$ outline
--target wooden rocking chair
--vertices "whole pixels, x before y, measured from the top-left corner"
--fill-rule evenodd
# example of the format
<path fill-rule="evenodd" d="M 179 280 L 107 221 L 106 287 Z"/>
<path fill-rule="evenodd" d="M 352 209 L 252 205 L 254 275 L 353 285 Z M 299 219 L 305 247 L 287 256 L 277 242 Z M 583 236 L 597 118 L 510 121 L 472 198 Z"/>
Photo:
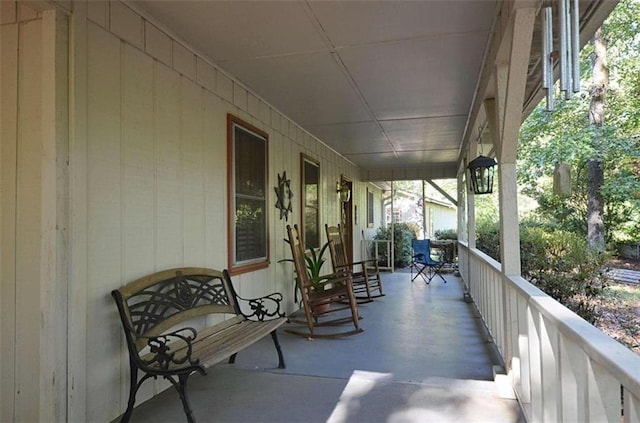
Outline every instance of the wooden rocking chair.
<path fill-rule="evenodd" d="M 312 281 L 306 269 L 304 248 L 300 240 L 297 225 L 293 227 L 287 225 L 288 237 L 294 263 L 298 286 L 301 293 L 303 309 L 305 317 L 304 321 L 292 321 L 298 323 L 307 324 L 308 332 L 291 329 L 286 329 L 287 332 L 310 339 L 317 338 L 334 338 L 352 335 L 364 331 L 359 326 L 358 308 L 353 290 L 351 275 L 338 275 L 332 274 L 323 276 L 318 280 Z M 319 333 L 314 329 L 324 326 L 334 326 L 350 322 L 355 326 L 353 330 L 325 333 Z M 349 309 L 349 316 L 324 320 L 327 314 Z"/>
<path fill-rule="evenodd" d="M 336 226 L 329 226 L 325 224 L 325 228 L 330 250 L 334 273 L 339 274 L 349 274 L 352 278 L 353 287 L 357 302 L 361 304 L 373 301 L 373 299 L 386 295 L 382 291 L 382 284 L 377 261 L 376 259 L 349 263 L 340 225 Z"/>

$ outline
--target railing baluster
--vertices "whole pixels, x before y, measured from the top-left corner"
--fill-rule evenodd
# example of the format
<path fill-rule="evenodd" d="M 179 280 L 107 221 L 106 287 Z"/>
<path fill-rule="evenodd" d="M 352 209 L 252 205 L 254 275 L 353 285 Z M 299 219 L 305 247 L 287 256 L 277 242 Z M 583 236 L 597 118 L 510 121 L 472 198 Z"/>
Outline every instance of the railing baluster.
<path fill-rule="evenodd" d="M 633 395 L 628 389 L 624 389 L 623 393 L 624 413 L 624 423 L 640 423 L 640 399 L 637 395 Z"/>
<path fill-rule="evenodd" d="M 541 370 L 542 378 L 541 382 L 543 402 L 542 405 L 543 421 L 548 422 L 556 422 L 561 421 L 559 417 L 560 405 L 560 392 L 558 391 L 559 385 L 557 376 L 559 372 L 555 371 L 558 367 L 557 359 L 558 353 L 558 331 L 556 326 L 542 315 L 540 315 L 540 336 L 541 358 Z"/>
<path fill-rule="evenodd" d="M 595 422 L 606 422 L 617 423 L 621 421 L 621 399 L 620 382 L 615 379 L 605 368 L 592 360 L 587 361 L 587 409 L 588 411 L 587 420 Z"/>
<path fill-rule="evenodd" d="M 562 407 L 560 421 L 573 421 L 578 422 L 585 421 L 586 399 L 586 358 L 584 352 L 575 344 L 560 334 L 560 360 L 559 364 L 560 372 L 560 387 L 562 398 Z"/>

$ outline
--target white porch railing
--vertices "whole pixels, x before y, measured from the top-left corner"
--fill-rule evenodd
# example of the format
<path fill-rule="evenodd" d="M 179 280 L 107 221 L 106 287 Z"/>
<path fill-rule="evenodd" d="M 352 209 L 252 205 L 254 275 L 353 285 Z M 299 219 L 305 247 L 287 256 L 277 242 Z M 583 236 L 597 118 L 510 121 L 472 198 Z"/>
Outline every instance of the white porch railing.
<path fill-rule="evenodd" d="M 374 259 L 378 260 L 379 269 L 384 270 L 389 270 L 393 271 L 393 259 L 391 254 L 392 250 L 392 240 L 379 240 L 371 239 L 369 240 L 362 240 L 361 249 L 362 247 L 362 257 L 365 257 L 367 260 Z"/>
<path fill-rule="evenodd" d="M 502 356 L 515 392 L 529 422 L 583 422 L 640 423 L 640 357 L 593 326 L 522 278 L 502 275 L 500 264 L 477 249 L 471 250 L 462 241 L 459 245 L 459 268 L 465 284 L 493 339 Z"/>

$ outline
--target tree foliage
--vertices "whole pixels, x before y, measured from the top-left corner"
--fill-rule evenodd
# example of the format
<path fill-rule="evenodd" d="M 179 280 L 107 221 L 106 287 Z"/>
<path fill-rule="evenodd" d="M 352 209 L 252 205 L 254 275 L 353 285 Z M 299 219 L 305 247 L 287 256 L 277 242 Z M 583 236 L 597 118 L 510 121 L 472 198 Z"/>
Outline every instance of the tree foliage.
<path fill-rule="evenodd" d="M 604 165 L 605 182 L 601 191 L 605 200 L 605 224 L 607 240 L 640 240 L 640 206 L 638 199 L 640 187 L 640 24 L 637 18 L 640 14 L 640 0 L 622 0 L 603 25 L 603 32 L 608 41 L 608 55 L 610 83 L 606 100 L 607 116 L 602 128 L 589 126 L 589 110 L 590 62 L 594 47 L 588 44 L 581 53 L 582 89 L 569 100 L 558 100 L 555 112 L 547 113 L 543 101 L 527 119 L 521 129 L 519 143 L 518 179 L 524 193 L 536 199 L 539 203 L 538 214 L 553 224 L 573 232 L 586 235 L 587 191 L 586 163 L 590 159 L 599 159 Z M 557 163 L 568 163 L 572 170 L 572 194 L 566 197 L 555 196 L 552 191 L 553 171 Z M 604 142 L 595 146 L 591 140 L 600 138 Z"/>

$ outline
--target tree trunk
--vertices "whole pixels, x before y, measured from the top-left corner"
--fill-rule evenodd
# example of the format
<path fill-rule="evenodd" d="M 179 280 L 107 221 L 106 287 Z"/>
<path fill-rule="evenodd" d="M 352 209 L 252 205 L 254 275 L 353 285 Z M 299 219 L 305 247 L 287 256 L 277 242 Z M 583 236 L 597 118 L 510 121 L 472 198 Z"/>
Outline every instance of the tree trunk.
<path fill-rule="evenodd" d="M 591 100 L 589 114 L 590 124 L 595 127 L 593 143 L 596 152 L 601 151 L 602 137 L 600 129 L 604 122 L 605 98 L 609 79 L 606 52 L 607 44 L 602 32 L 602 28 L 598 28 L 593 37 L 594 50 L 593 67 L 593 81 L 590 90 Z M 605 248 L 604 209 L 604 202 L 601 192 L 601 188 L 604 182 L 603 165 L 599 157 L 588 161 L 588 205 L 587 212 L 588 242 L 590 247 L 596 251 L 603 252 Z"/>
<path fill-rule="evenodd" d="M 587 220 L 588 228 L 588 242 L 590 247 L 596 251 L 603 252 L 605 247 L 604 224 L 603 213 L 604 215 L 604 202 L 600 190 L 604 181 L 603 167 L 601 160 L 589 160 L 587 165 L 588 171 L 588 216 Z"/>

